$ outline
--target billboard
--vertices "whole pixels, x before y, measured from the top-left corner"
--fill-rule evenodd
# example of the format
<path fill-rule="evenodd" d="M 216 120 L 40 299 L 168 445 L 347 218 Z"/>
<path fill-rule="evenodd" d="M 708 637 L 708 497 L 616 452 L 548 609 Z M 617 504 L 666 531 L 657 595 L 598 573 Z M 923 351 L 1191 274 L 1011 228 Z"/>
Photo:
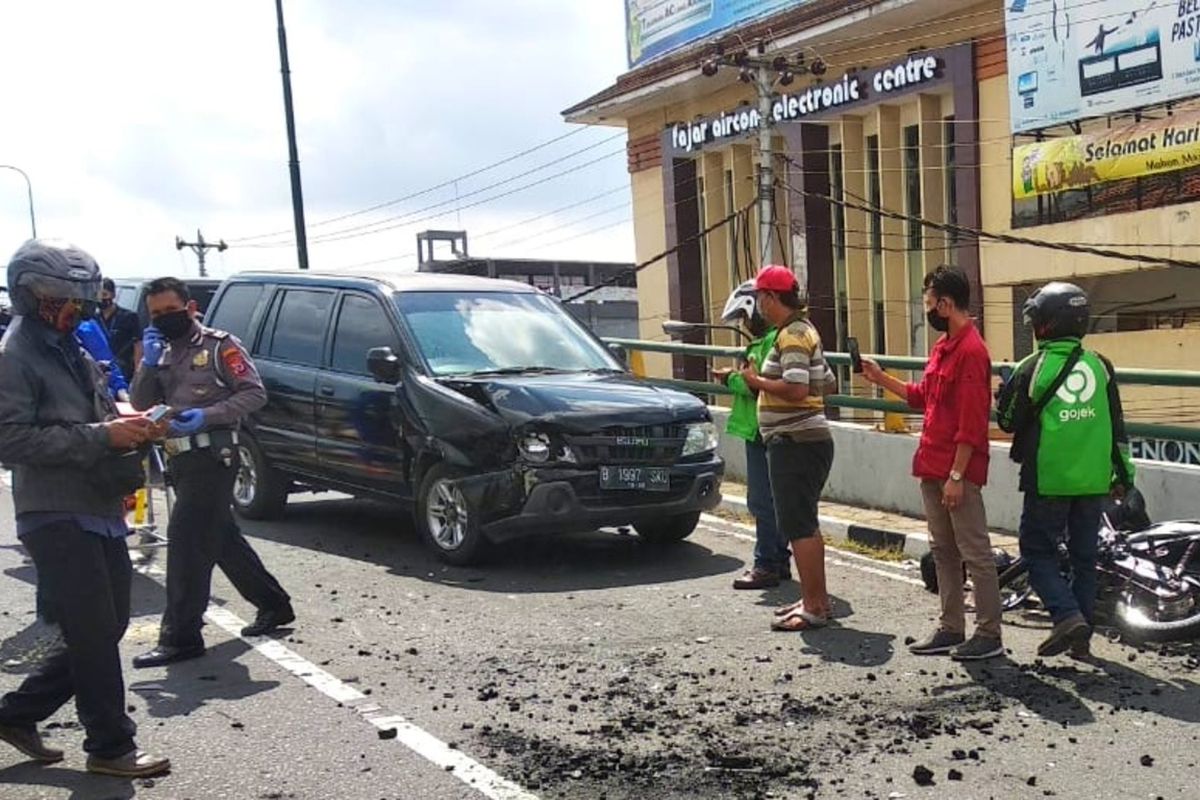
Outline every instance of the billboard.
<path fill-rule="evenodd" d="M 1172 171 L 1200 165 L 1200 111 L 1190 111 L 1165 118 L 1120 126 L 1101 131 L 1018 146 L 1013 150 L 1013 197 L 1018 200 L 1105 182 Z"/>
<path fill-rule="evenodd" d="M 1195 0 L 1005 0 L 1012 131 L 1021 132 L 1200 94 L 1200 3 Z"/>
<path fill-rule="evenodd" d="M 628 64 L 631 68 L 745 21 L 804 4 L 813 0 L 625 0 L 626 14 L 626 37 Z"/>

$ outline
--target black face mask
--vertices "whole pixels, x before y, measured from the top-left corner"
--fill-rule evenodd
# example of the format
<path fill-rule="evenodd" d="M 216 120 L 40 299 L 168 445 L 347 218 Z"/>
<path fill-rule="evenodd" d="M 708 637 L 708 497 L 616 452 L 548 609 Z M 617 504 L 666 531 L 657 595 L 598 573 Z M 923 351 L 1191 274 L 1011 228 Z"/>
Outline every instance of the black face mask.
<path fill-rule="evenodd" d="M 163 314 L 154 319 L 153 324 L 167 339 L 172 340 L 182 338 L 191 332 L 193 323 L 190 315 L 186 309 Z"/>
<path fill-rule="evenodd" d="M 106 298 L 99 300 L 99 307 L 102 309 L 106 309 L 110 308 L 113 304 L 112 298 Z"/>
<path fill-rule="evenodd" d="M 949 332 L 949 318 L 941 317 L 938 313 L 936 307 L 927 311 L 927 319 L 928 323 L 933 330 L 943 333 Z"/>

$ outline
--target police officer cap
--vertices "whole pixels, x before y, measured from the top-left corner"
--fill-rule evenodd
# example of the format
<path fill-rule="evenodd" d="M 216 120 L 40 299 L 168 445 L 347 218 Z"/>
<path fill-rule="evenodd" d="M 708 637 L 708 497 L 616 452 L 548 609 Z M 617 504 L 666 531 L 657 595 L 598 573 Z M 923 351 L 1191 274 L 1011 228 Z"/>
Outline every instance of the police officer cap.
<path fill-rule="evenodd" d="M 89 253 L 70 243 L 56 240 L 32 239 L 25 242 L 12 256 L 7 269 L 7 284 L 12 301 L 14 313 L 22 315 L 36 313 L 38 299 L 71 299 L 94 303 L 101 288 L 101 276 L 98 264 Z"/>

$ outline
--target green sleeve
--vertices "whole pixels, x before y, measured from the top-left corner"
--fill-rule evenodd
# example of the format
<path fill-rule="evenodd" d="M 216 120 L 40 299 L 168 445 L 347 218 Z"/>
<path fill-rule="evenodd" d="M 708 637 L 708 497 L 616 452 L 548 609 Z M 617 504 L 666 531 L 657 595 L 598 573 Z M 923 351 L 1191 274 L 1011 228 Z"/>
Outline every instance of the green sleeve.
<path fill-rule="evenodd" d="M 738 372 L 729 373 L 726 384 L 733 392 L 736 396 L 753 397 L 753 393 L 747 385 L 744 377 Z"/>

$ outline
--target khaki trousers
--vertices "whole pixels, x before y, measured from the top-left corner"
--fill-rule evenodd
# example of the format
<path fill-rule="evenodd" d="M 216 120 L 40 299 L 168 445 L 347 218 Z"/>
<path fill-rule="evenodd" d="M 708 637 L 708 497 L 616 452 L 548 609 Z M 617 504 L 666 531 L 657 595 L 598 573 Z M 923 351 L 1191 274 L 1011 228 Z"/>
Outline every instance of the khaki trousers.
<path fill-rule="evenodd" d="M 1001 606 L 997 572 L 992 552 L 980 486 L 963 481 L 964 494 L 958 507 L 951 512 L 942 505 L 943 483 L 935 480 L 922 480 L 921 488 L 930 536 L 930 548 L 935 561 L 941 607 L 940 629 L 951 633 L 965 634 L 964 584 L 963 569 L 964 563 L 973 582 L 976 610 L 976 634 L 1001 639 Z"/>

